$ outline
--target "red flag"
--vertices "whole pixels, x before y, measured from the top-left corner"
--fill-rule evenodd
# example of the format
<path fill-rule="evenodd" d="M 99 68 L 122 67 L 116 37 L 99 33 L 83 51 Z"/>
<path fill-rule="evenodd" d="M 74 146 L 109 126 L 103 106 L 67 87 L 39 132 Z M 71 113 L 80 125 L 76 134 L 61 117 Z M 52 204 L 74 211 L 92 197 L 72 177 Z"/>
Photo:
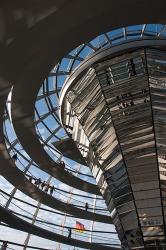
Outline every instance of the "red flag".
<path fill-rule="evenodd" d="M 76 224 L 75 229 L 76 227 L 75 231 L 82 233 L 85 231 L 85 226 L 81 223 L 77 221 L 76 220 Z"/>

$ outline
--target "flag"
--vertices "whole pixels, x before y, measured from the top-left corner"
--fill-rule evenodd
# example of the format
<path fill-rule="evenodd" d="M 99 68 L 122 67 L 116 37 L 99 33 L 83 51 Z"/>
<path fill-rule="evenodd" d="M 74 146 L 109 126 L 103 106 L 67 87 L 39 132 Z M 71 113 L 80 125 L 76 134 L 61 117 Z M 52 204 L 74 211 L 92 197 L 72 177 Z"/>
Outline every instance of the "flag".
<path fill-rule="evenodd" d="M 75 231 L 82 233 L 85 231 L 85 228 L 83 224 L 77 221 L 76 222 Z"/>

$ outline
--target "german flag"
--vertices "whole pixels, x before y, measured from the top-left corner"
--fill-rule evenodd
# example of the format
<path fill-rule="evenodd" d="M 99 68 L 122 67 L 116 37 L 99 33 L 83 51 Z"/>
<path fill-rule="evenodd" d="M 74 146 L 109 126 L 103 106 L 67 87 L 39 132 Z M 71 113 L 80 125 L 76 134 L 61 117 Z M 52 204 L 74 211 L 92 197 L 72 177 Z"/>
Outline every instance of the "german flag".
<path fill-rule="evenodd" d="M 81 223 L 77 221 L 76 222 L 75 231 L 82 233 L 85 231 L 85 226 Z"/>

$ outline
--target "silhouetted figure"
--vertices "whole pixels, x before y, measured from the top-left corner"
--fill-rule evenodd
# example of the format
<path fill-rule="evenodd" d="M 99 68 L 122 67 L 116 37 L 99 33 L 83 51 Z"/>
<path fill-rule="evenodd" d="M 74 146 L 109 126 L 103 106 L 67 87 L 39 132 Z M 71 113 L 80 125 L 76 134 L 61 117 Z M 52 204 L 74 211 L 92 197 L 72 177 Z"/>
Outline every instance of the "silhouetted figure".
<path fill-rule="evenodd" d="M 124 108 L 122 106 L 122 102 L 119 106 L 119 110 L 120 109 Z"/>
<path fill-rule="evenodd" d="M 50 194 L 52 197 L 54 190 L 54 186 L 50 186 Z"/>
<path fill-rule="evenodd" d="M 131 100 L 130 103 L 131 106 L 135 105 L 134 104 L 133 100 Z"/>
<path fill-rule="evenodd" d="M 14 162 L 17 161 L 17 154 L 14 154 L 12 157 L 12 158 Z"/>
<path fill-rule="evenodd" d="M 64 170 L 65 168 L 65 164 L 62 160 L 60 163 L 61 168 Z"/>
<path fill-rule="evenodd" d="M 8 242 L 6 241 L 4 241 L 1 247 L 1 250 L 6 250 L 8 246 Z"/>
<path fill-rule="evenodd" d="M 87 203 L 85 203 L 85 210 L 87 211 L 89 208 L 89 204 Z"/>
<path fill-rule="evenodd" d="M 46 184 L 44 191 L 47 193 L 50 187 L 49 184 Z"/>
<path fill-rule="evenodd" d="M 35 183 L 38 188 L 42 182 L 41 179 L 41 178 L 38 178 Z"/>
<path fill-rule="evenodd" d="M 43 188 L 47 185 L 45 181 L 44 180 L 41 184 L 41 188 L 43 191 Z"/>
<path fill-rule="evenodd" d="M 130 59 L 130 67 L 131 65 L 130 72 L 131 76 L 135 76 L 136 75 L 136 71 L 135 66 L 133 59 Z"/>
<path fill-rule="evenodd" d="M 68 238 L 71 238 L 72 233 L 72 229 L 70 228 L 68 228 Z"/>
<path fill-rule="evenodd" d="M 37 184 L 37 186 L 41 186 L 39 185 L 43 182 L 42 181 L 39 177 Z"/>
<path fill-rule="evenodd" d="M 144 100 L 144 103 L 150 102 L 149 101 L 146 97 Z"/>

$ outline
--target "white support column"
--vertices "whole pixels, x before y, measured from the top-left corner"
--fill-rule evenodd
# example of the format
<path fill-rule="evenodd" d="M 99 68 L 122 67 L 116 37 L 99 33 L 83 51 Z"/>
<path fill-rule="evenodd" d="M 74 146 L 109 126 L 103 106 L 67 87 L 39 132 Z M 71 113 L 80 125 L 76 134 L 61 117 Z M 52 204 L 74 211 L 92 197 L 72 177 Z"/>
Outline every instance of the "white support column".
<path fill-rule="evenodd" d="M 92 232 L 90 232 L 89 243 L 92 243 L 93 232 L 94 222 L 93 220 L 91 223 L 90 231 Z M 94 197 L 93 205 L 93 209 L 92 212 L 95 213 L 96 206 L 97 196 L 96 194 Z"/>
<path fill-rule="evenodd" d="M 39 201 L 35 212 L 32 219 L 32 224 L 33 226 L 35 222 L 39 211 L 41 206 L 41 204 Z M 24 250 L 26 250 L 28 244 L 30 239 L 31 234 L 29 232 L 25 240 L 24 245 L 25 245 L 23 249 Z M 52 178 L 52 176 L 50 176 L 47 181 L 47 183 L 51 183 L 50 182 Z"/>

